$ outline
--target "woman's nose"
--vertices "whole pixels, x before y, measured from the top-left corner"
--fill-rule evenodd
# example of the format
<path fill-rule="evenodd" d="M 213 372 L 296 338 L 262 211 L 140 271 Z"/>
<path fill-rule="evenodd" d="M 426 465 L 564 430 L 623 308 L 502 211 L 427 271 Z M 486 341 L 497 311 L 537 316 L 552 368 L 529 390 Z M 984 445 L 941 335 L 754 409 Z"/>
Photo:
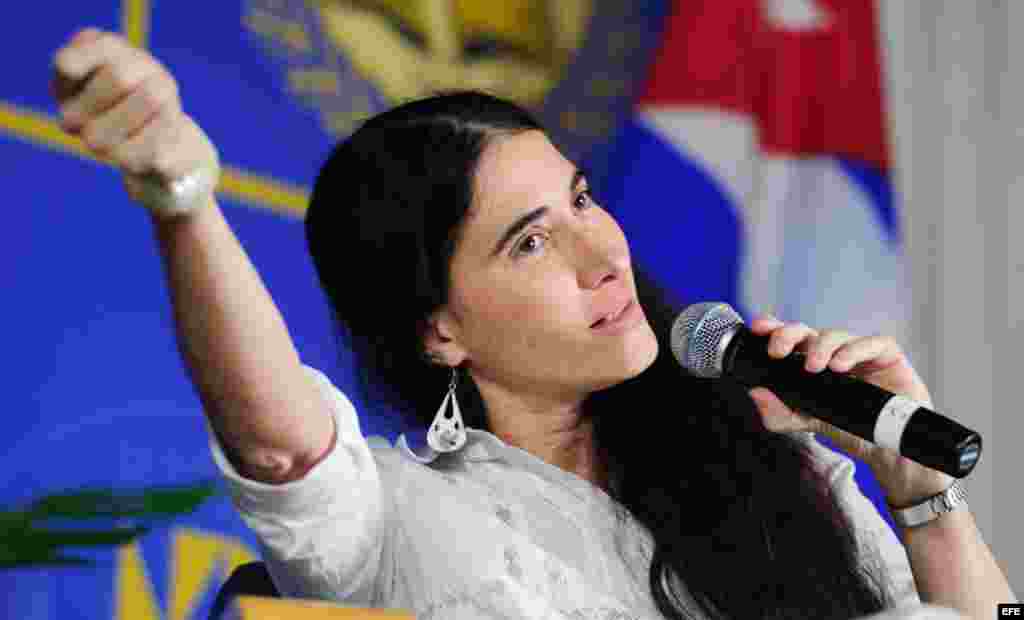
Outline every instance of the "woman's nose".
<path fill-rule="evenodd" d="M 582 263 L 580 271 L 581 287 L 586 288 L 596 288 L 603 284 L 605 280 L 620 278 L 629 269 L 629 256 L 625 244 L 617 244 L 612 240 L 605 239 L 601 241 L 592 238 L 588 240 L 581 240 L 579 246 L 582 257 Z"/>

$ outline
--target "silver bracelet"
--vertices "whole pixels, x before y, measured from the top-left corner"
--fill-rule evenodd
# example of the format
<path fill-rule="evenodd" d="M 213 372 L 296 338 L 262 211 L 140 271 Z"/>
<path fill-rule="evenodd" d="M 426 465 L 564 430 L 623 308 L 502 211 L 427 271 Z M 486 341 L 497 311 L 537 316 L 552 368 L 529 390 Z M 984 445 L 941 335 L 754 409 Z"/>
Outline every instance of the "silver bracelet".
<path fill-rule="evenodd" d="M 168 184 L 153 175 L 145 175 L 137 177 L 140 195 L 139 200 L 147 209 L 161 217 L 175 217 L 195 211 L 205 205 L 207 198 L 214 192 L 218 175 L 215 169 L 200 167 Z"/>
<path fill-rule="evenodd" d="M 905 528 L 915 527 L 929 522 L 937 518 L 941 515 L 952 511 L 961 506 L 967 506 L 967 491 L 964 479 L 956 479 L 946 490 L 909 507 L 901 509 L 895 509 L 889 506 L 890 511 L 896 524 Z"/>

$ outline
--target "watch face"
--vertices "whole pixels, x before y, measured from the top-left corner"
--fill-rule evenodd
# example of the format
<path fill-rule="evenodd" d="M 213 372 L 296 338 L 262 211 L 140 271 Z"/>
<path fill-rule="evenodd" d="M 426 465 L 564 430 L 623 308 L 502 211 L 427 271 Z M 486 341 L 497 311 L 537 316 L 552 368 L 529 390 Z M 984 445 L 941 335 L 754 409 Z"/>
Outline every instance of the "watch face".
<path fill-rule="evenodd" d="M 938 501 L 939 507 L 935 510 L 940 513 L 951 511 L 953 507 L 953 503 L 950 496 L 948 492 L 944 492 L 936 498 Z"/>
<path fill-rule="evenodd" d="M 959 504 L 967 500 L 967 496 L 966 483 L 961 479 L 957 479 L 952 486 L 952 495 L 955 504 Z"/>
<path fill-rule="evenodd" d="M 937 496 L 941 503 L 941 507 L 940 512 L 948 512 L 966 501 L 967 497 L 966 493 L 966 489 L 961 480 L 958 479 L 943 493 Z"/>

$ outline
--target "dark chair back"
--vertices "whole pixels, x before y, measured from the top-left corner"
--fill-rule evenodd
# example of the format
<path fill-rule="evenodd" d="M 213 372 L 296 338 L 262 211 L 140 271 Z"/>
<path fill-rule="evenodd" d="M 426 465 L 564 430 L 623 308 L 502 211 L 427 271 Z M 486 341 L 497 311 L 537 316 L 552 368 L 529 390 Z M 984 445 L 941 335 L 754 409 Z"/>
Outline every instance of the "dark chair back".
<path fill-rule="evenodd" d="M 279 597 L 280 593 L 272 581 L 264 563 L 257 561 L 241 565 L 234 570 L 219 590 L 210 612 L 209 620 L 220 620 L 227 606 L 235 596 L 244 595 Z"/>

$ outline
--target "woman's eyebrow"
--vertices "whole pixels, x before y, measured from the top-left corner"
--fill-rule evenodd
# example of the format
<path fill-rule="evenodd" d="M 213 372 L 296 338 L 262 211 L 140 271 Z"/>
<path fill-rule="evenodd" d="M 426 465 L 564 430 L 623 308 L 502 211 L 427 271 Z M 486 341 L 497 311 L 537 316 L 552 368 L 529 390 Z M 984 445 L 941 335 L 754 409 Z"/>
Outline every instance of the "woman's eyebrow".
<path fill-rule="evenodd" d="M 492 250 L 491 257 L 493 257 L 500 253 L 507 243 L 526 227 L 533 222 L 547 215 L 549 208 L 548 206 L 541 206 L 527 213 L 520 217 L 511 224 L 498 241 L 494 249 Z M 586 175 L 585 171 L 580 168 L 576 168 L 571 179 L 568 191 L 572 192 Z"/>
<path fill-rule="evenodd" d="M 490 256 L 493 257 L 500 253 L 506 244 L 522 230 L 533 222 L 547 215 L 549 207 L 543 206 L 529 212 L 522 216 L 512 223 L 499 240 Z"/>

